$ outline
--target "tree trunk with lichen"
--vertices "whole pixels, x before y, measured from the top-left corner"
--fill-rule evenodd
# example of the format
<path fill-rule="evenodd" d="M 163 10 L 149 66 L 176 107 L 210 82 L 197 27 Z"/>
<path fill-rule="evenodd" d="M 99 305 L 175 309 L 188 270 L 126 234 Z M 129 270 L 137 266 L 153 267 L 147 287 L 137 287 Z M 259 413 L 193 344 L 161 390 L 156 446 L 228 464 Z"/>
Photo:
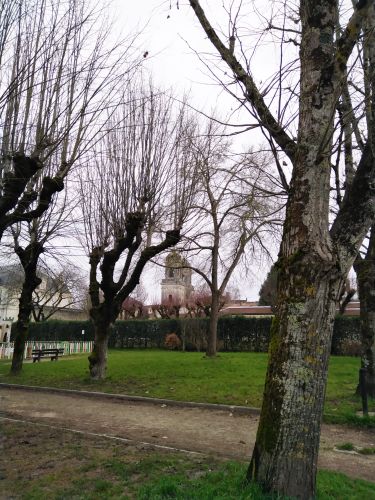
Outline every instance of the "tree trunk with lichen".
<path fill-rule="evenodd" d="M 365 257 L 358 256 L 354 264 L 357 277 L 360 305 L 360 322 L 361 344 L 361 366 L 366 369 L 366 389 L 369 396 L 375 398 L 375 226 L 372 226 L 371 231 L 368 248 Z M 360 391 L 358 386 L 357 392 Z"/>
<path fill-rule="evenodd" d="M 296 153 L 293 157 L 293 168 L 279 259 L 278 294 L 275 318 L 273 322 L 264 396 L 256 442 L 248 472 L 248 479 L 257 481 L 267 490 L 283 495 L 304 499 L 314 498 L 316 494 L 316 478 L 320 431 L 335 310 L 348 273 L 366 229 L 371 213 L 367 206 L 360 227 L 350 219 L 350 207 L 355 204 L 355 198 L 365 186 L 364 182 L 353 185 L 351 196 L 346 196 L 333 227 L 329 230 L 330 159 L 333 133 L 333 114 L 339 93 L 340 83 L 341 60 L 333 56 L 334 30 L 337 17 L 337 4 L 333 2 L 307 2 L 301 2 L 301 20 L 303 28 L 300 53 L 301 61 L 301 79 L 298 140 Z M 361 167 L 371 168 L 371 154 L 368 147 Z"/>
<path fill-rule="evenodd" d="M 260 483 L 266 490 L 290 497 L 310 499 L 315 497 L 317 461 L 327 370 L 335 311 L 342 287 L 366 233 L 375 217 L 374 197 L 375 165 L 371 144 L 375 142 L 375 130 L 371 130 L 352 182 L 347 184 L 345 194 L 336 217 L 329 230 L 329 211 L 333 124 L 336 108 L 346 73 L 348 60 L 357 41 L 373 3 L 368 0 L 361 0 L 354 5 L 352 15 L 341 33 L 336 30 L 339 17 L 338 2 L 329 0 L 300 0 L 299 11 L 301 25 L 299 118 L 297 138 L 293 139 L 268 107 L 247 66 L 222 41 L 207 18 L 198 0 L 188 0 L 208 38 L 232 72 L 259 123 L 293 164 L 292 178 L 288 189 L 288 200 L 279 257 L 278 295 L 270 345 L 270 354 L 264 396 L 256 442 L 247 477 Z M 375 123 L 375 112 L 372 108 L 372 123 Z"/>
<path fill-rule="evenodd" d="M 277 313 L 272 324 L 269 352 L 270 358 L 266 380 L 264 398 L 256 442 L 248 472 L 248 478 L 259 482 L 268 490 L 286 493 L 293 497 L 306 499 L 315 497 L 315 479 L 317 468 L 320 430 L 336 302 L 344 278 L 338 274 L 331 259 L 322 260 L 322 257 L 313 251 L 296 253 L 280 263 L 279 286 L 279 299 Z"/>

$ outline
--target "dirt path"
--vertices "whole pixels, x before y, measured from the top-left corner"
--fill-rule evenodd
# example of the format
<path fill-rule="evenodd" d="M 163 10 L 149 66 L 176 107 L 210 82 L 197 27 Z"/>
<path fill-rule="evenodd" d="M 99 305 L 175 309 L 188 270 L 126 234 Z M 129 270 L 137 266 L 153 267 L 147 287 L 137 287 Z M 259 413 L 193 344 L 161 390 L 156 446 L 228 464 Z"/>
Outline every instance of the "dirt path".
<path fill-rule="evenodd" d="M 0 388 L 0 415 L 18 419 L 46 423 L 72 429 L 98 433 L 182 449 L 244 460 L 248 460 L 254 443 L 258 420 L 258 416 L 248 415 L 234 415 L 229 412 L 194 408 L 181 408 L 140 403 L 122 402 L 81 397 L 15 390 Z M 361 478 L 375 482 L 375 457 L 334 451 L 335 445 L 349 442 L 358 447 L 375 446 L 375 432 L 324 424 L 322 431 L 319 464 L 320 468 L 326 468 L 342 472 L 352 477 Z"/>

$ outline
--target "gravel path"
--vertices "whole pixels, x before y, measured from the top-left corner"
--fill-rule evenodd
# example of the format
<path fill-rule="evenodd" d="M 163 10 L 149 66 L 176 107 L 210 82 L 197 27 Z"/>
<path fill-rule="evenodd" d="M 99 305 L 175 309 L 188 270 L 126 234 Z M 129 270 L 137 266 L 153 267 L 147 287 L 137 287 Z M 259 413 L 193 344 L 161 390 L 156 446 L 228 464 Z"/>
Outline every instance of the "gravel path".
<path fill-rule="evenodd" d="M 0 414 L 5 417 L 48 424 L 86 432 L 93 432 L 147 443 L 243 460 L 248 460 L 254 443 L 258 421 L 257 415 L 237 415 L 227 411 L 197 408 L 185 408 L 137 402 L 116 401 L 90 398 L 79 396 L 44 393 L 0 388 Z M 368 456 L 335 451 L 334 446 L 349 442 L 358 447 L 375 446 L 375 431 L 352 429 L 342 426 L 324 425 L 322 431 L 319 461 L 319 467 L 342 472 L 352 477 L 361 478 L 375 482 L 375 455 Z"/>

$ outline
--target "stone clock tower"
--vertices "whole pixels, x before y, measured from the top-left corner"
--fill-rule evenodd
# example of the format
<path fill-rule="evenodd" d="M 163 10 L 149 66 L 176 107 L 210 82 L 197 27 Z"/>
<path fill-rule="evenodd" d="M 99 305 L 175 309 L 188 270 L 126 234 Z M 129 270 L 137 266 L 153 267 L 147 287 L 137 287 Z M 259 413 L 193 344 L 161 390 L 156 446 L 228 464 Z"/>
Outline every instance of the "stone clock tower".
<path fill-rule="evenodd" d="M 174 250 L 168 254 L 165 260 L 165 276 L 161 283 L 161 299 L 162 303 L 175 302 L 179 302 L 183 304 L 188 300 L 191 293 L 194 289 L 191 283 L 192 272 L 191 269 L 182 267 L 188 265 L 187 260 L 182 257 L 178 252 Z"/>

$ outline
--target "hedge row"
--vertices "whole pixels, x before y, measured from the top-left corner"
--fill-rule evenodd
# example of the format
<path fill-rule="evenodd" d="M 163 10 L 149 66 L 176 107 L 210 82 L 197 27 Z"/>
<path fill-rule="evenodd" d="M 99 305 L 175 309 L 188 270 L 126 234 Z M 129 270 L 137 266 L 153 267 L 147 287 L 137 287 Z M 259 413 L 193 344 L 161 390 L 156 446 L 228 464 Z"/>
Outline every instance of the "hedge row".
<path fill-rule="evenodd" d="M 170 333 L 176 333 L 181 339 L 186 350 L 204 350 L 206 346 L 206 335 L 208 328 L 208 319 L 204 318 L 197 319 L 143 320 L 135 320 L 117 321 L 113 327 L 109 342 L 110 347 L 126 348 L 137 347 L 164 347 L 165 336 Z M 248 351 L 263 352 L 267 351 L 271 321 L 272 317 L 254 317 L 235 316 L 219 318 L 218 326 L 218 349 L 226 351 Z M 30 340 L 93 340 L 94 333 L 92 323 L 88 321 L 63 321 L 51 320 L 43 323 L 31 323 L 29 336 Z M 359 346 L 360 338 L 358 317 L 348 317 L 342 316 L 335 319 L 332 347 L 332 354 L 358 355 L 360 351 Z"/>

